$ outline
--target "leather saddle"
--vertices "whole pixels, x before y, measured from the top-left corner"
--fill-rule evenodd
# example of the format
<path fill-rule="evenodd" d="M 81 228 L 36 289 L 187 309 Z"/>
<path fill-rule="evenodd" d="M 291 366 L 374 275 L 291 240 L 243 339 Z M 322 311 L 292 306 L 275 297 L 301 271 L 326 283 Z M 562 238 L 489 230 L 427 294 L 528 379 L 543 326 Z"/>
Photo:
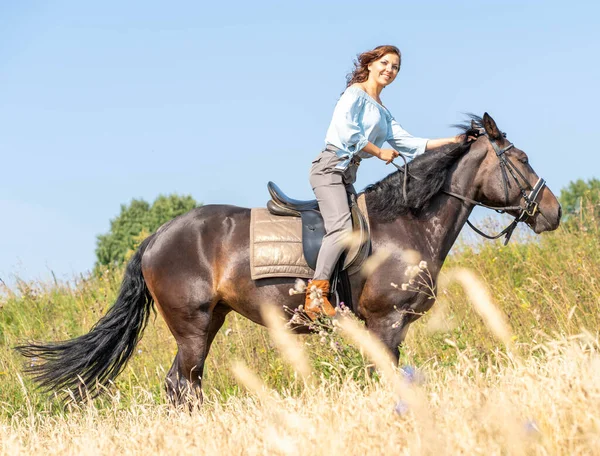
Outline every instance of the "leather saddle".
<path fill-rule="evenodd" d="M 290 198 L 273 182 L 269 182 L 267 186 L 271 197 L 267 204 L 267 208 L 272 215 L 300 217 L 302 226 L 302 239 L 303 253 L 308 266 L 314 270 L 316 266 L 317 257 L 325 232 L 323 219 L 316 200 L 309 200 L 303 201 Z M 371 244 L 368 221 L 363 213 L 359 208 L 354 194 L 348 194 L 354 234 L 351 244 L 347 250 L 345 255 L 343 267 L 350 275 L 358 271 L 370 253 Z"/>

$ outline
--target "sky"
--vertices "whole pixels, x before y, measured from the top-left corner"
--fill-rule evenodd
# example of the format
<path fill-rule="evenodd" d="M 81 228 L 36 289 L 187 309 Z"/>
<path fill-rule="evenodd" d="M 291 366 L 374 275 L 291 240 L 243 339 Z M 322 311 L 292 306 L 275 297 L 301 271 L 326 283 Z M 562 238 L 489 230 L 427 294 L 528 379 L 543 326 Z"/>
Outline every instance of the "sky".
<path fill-rule="evenodd" d="M 263 207 L 268 198 L 266 183 L 272 179 L 294 198 L 313 199 L 307 175 L 312 159 L 320 152 L 333 109 L 357 54 L 381 44 L 395 44 L 402 50 L 402 68 L 394 83 L 385 89 L 380 97 L 404 128 L 414 135 L 427 138 L 448 137 L 458 132 L 449 126 L 464 120 L 463 112 L 490 113 L 511 141 L 528 153 L 531 165 L 557 195 L 572 179 L 600 177 L 600 151 L 594 138 L 600 123 L 599 2 L 529 1 L 380 1 L 253 1 L 203 2 L 111 1 L 96 2 L 56 1 L 0 2 L 0 279 L 11 284 L 17 277 L 27 280 L 71 279 L 93 268 L 97 235 L 108 232 L 110 222 L 133 197 L 152 201 L 160 194 L 188 194 L 204 204 L 231 204 L 246 207 Z M 362 163 L 356 186 L 358 190 L 393 171 L 381 161 L 374 159 Z"/>

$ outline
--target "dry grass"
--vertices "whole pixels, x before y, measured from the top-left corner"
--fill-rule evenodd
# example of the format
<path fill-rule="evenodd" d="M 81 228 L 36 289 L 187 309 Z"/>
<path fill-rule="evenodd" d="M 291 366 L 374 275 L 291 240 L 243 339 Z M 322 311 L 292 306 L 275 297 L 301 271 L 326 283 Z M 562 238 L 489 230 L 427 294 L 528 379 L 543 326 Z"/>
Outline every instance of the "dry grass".
<path fill-rule="evenodd" d="M 537 242 L 515 243 L 506 248 L 493 243 L 476 250 L 466 248 L 449 262 L 452 267 L 445 274 L 449 282 L 441 291 L 433 313 L 414 324 L 401 357 L 402 370 L 392 366 L 388 356 L 354 319 L 340 319 L 333 332 L 304 337 L 292 337 L 281 324 L 281 315 L 265 308 L 268 331 L 233 315 L 217 337 L 206 366 L 204 404 L 190 413 L 167 406 L 161 384 L 175 351 L 172 340 L 160 317 L 148 327 L 137 353 L 106 398 L 63 409 L 35 390 L 27 379 L 20 379 L 21 362 L 8 347 L 25 338 L 58 340 L 85 333 L 113 300 L 120 280 L 119 274 L 81 281 L 74 287 L 19 284 L 19 290 L 7 290 L 0 300 L 0 454 L 293 454 L 557 454 L 600 454 L 600 364 L 599 347 L 600 261 L 600 229 L 587 223 L 586 230 L 561 230 Z"/>
<path fill-rule="evenodd" d="M 3 418 L 0 427 L 0 454 L 90 454 L 349 454 L 600 454 L 600 360 L 597 341 L 582 336 L 548 343 L 532 350 L 523 363 L 516 363 L 496 351 L 496 362 L 484 366 L 460 351 L 456 366 L 442 369 L 434 362 L 422 366 L 423 385 L 405 383 L 400 397 L 390 383 L 373 381 L 365 386 L 351 379 L 338 382 L 323 381 L 296 394 L 284 391 L 274 392 L 246 367 L 236 372 L 243 384 L 254 392 L 249 395 L 240 395 L 224 401 L 211 394 L 200 409 L 191 413 L 175 410 L 164 404 L 156 404 L 150 392 L 138 388 L 126 405 L 115 394 L 103 409 L 90 404 L 57 414 L 33 410 L 26 405 L 10 418 Z M 419 396 L 423 401 L 409 400 L 405 390 Z"/>

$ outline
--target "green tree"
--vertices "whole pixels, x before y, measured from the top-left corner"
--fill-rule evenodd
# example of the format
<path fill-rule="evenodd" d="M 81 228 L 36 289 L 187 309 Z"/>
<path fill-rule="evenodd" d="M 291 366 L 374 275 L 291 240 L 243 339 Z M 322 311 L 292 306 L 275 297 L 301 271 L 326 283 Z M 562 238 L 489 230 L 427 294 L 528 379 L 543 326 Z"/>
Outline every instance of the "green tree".
<path fill-rule="evenodd" d="M 181 196 L 176 194 L 166 196 L 161 195 L 156 198 L 152 205 L 143 200 L 133 199 L 129 205 L 122 204 L 120 214 L 110 221 L 110 229 L 108 233 L 97 236 L 97 244 L 96 253 L 97 261 L 96 266 L 113 266 L 122 264 L 131 254 L 148 234 L 152 233 L 163 224 L 172 219 L 191 210 L 199 205 L 190 195 Z"/>
<path fill-rule="evenodd" d="M 561 190 L 560 198 L 559 199 L 563 209 L 563 212 L 567 218 L 571 215 L 579 214 L 585 204 L 586 203 L 598 208 L 600 204 L 600 180 L 593 178 L 587 181 L 580 179 L 570 182 L 568 186 Z"/>
<path fill-rule="evenodd" d="M 570 183 L 567 188 L 563 189 L 559 198 L 563 209 L 563 226 L 570 231 L 589 231 L 600 232 L 600 180 L 594 178 L 586 182 L 581 179 Z"/>

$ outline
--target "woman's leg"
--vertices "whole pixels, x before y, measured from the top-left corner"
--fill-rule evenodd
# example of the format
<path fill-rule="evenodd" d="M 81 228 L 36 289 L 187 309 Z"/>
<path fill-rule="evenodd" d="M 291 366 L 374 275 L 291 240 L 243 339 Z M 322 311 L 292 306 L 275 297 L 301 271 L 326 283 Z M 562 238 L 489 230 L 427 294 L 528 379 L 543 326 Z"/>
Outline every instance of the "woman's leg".
<path fill-rule="evenodd" d="M 324 225 L 326 233 L 323 239 L 317 260 L 315 272 L 313 280 L 329 280 L 333 270 L 342 252 L 347 248 L 349 236 L 352 232 L 351 214 L 348 204 L 348 199 L 345 185 L 342 183 L 340 175 L 339 183 L 335 182 L 313 188 L 324 221 Z"/>
<path fill-rule="evenodd" d="M 333 270 L 342 253 L 347 246 L 348 237 L 352 232 L 351 214 L 348 203 L 347 189 L 343 182 L 342 174 L 334 170 L 335 165 L 341 161 L 336 155 L 325 150 L 313 162 L 310 174 L 310 182 L 317 199 L 320 211 L 324 221 L 325 235 L 317 259 L 315 273 L 306 291 L 305 312 L 314 321 L 320 314 L 335 316 L 335 310 L 328 299 L 330 288 L 329 281 Z M 350 186 L 350 191 L 354 188 Z"/>

